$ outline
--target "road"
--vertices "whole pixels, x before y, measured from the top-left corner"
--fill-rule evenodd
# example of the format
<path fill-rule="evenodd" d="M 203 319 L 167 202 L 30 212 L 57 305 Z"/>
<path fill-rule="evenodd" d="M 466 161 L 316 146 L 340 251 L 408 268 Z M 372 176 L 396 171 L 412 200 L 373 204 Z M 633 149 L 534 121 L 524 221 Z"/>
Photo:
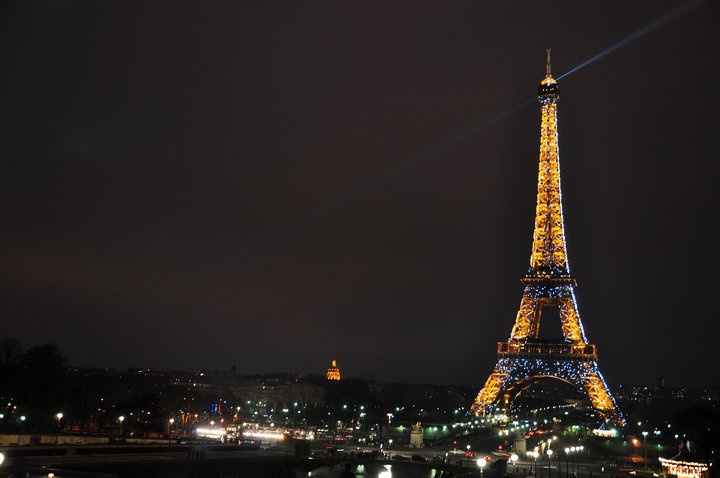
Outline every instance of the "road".
<path fill-rule="evenodd" d="M 130 446 L 108 447 L 94 450 L 90 448 L 64 449 L 25 449 L 23 464 L 33 477 L 47 477 L 50 470 L 57 471 L 56 478 L 68 478 L 76 476 L 66 470 L 73 469 L 98 470 L 109 474 L 82 475 L 87 477 L 122 478 L 141 475 L 125 474 L 116 470 L 146 468 L 169 470 L 167 475 L 153 474 L 146 476 L 183 476 L 178 474 L 178 467 L 184 468 L 207 469 L 209 464 L 225 462 L 237 470 L 240 463 L 263 463 L 266 468 L 293 461 L 295 467 L 302 467 L 301 475 L 305 477 L 314 465 L 319 471 L 315 476 L 333 476 L 333 467 L 341 462 L 366 463 L 358 477 L 377 478 L 375 467 L 391 464 L 395 471 L 422 463 L 412 461 L 413 455 L 423 457 L 426 461 L 424 476 L 438 476 L 448 465 L 433 461 L 434 457 L 445 457 L 449 451 L 437 448 L 415 449 L 396 447 L 388 451 L 389 460 L 372 460 L 360 456 L 360 452 L 369 452 L 378 448 L 339 447 L 333 455 L 326 455 L 325 444 L 318 443 L 311 447 L 311 452 L 316 461 L 296 457 L 294 443 L 282 444 L 270 450 L 243 449 L 235 445 L 176 445 L 151 449 Z M 552 460 L 549 468 L 546 460 L 537 459 L 537 469 L 533 471 L 533 461 L 521 457 L 514 466 L 508 462 L 506 472 L 507 476 L 534 478 L 569 478 L 574 471 L 577 478 L 600 478 L 623 477 L 615 470 L 603 469 L 602 464 L 585 459 L 574 464 L 563 461 Z M 477 477 L 494 477 L 498 471 L 489 464 L 481 474 L 475 459 L 462 458 L 462 468 L 454 457 L 449 460 L 454 472 Z M 223 475 L 216 473 L 196 475 L 216 478 Z M 270 474 L 253 475 L 248 474 L 240 476 L 274 476 Z M 395 456 L 403 456 L 405 460 L 398 460 Z M 458 459 L 464 455 L 459 449 Z M 327 469 L 322 475 L 323 467 Z M 374 468 L 368 467 L 371 462 Z"/>

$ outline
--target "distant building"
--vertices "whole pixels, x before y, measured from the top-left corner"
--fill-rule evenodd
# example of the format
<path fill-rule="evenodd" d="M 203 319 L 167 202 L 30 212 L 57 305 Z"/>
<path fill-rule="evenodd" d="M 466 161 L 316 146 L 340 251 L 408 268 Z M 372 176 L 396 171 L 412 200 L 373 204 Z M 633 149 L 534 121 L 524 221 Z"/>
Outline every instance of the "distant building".
<path fill-rule="evenodd" d="M 710 463 L 697 462 L 693 461 L 687 461 L 675 459 L 667 459 L 660 457 L 659 459 L 661 463 L 664 475 L 669 476 L 675 475 L 678 478 L 709 478 L 709 473 Z"/>
<path fill-rule="evenodd" d="M 336 360 L 332 360 L 331 365 L 327 370 L 327 375 L 326 373 L 327 380 L 335 380 L 339 381 L 341 377 L 340 370 L 337 366 L 337 364 Z"/>

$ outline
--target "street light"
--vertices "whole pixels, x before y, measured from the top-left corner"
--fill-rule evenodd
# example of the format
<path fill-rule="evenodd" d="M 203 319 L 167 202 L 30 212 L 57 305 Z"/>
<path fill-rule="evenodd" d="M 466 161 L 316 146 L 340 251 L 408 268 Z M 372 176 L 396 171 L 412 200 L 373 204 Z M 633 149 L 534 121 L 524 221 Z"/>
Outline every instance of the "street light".
<path fill-rule="evenodd" d="M 118 447 L 120 442 L 123 439 L 124 435 L 124 429 L 123 425 L 125 418 L 124 416 L 119 416 L 118 418 L 120 425 L 120 438 L 118 441 Z"/>
<path fill-rule="evenodd" d="M 61 426 L 61 419 L 63 418 L 63 414 L 62 412 L 58 412 L 55 417 L 57 420 L 57 428 L 54 447 L 53 456 L 55 455 L 57 450 L 58 444 L 59 435 Z"/>
<path fill-rule="evenodd" d="M 480 469 L 481 476 L 483 475 L 484 471 L 484 467 L 486 466 L 487 462 L 485 458 L 484 457 L 477 459 L 477 465 Z"/>
<path fill-rule="evenodd" d="M 554 452 L 550 449 L 548 449 L 546 453 L 547 453 L 548 459 L 548 478 L 551 478 L 551 457 L 553 453 Z"/>
<path fill-rule="evenodd" d="M 168 434 L 167 432 L 168 438 L 168 444 L 170 447 L 171 443 L 171 427 L 174 423 L 174 418 L 170 418 L 168 421 Z"/>
<path fill-rule="evenodd" d="M 643 431 L 642 433 L 643 437 L 643 442 L 642 447 L 643 445 L 645 464 L 647 470 L 648 468 L 647 450 L 646 443 L 646 438 L 648 433 L 647 431 Z"/>
<path fill-rule="evenodd" d="M 518 459 L 519 458 L 517 454 L 513 453 L 510 457 L 510 460 L 513 465 L 513 473 L 515 476 L 516 472 L 516 462 Z"/>
<path fill-rule="evenodd" d="M 570 461 L 570 453 L 571 449 L 567 447 L 563 450 L 565 451 L 566 461 L 566 477 L 569 477 L 570 475 L 569 465 Z"/>
<path fill-rule="evenodd" d="M 582 477 L 582 463 L 579 458 L 578 460 L 577 458 L 577 470 L 578 476 Z M 585 447 L 581 445 L 576 448 L 576 449 L 578 453 L 582 453 L 584 448 Z"/>

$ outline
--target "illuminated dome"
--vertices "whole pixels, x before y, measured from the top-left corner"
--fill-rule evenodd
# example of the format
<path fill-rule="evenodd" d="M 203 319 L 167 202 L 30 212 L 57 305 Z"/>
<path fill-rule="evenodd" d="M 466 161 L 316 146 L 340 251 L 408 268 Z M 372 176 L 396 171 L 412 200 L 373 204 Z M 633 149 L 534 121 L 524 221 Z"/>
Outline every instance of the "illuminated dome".
<path fill-rule="evenodd" d="M 336 360 L 332 360 L 331 362 L 331 366 L 327 369 L 327 373 L 326 376 L 327 380 L 340 380 L 340 376 L 341 378 L 339 367 L 338 369 Z"/>

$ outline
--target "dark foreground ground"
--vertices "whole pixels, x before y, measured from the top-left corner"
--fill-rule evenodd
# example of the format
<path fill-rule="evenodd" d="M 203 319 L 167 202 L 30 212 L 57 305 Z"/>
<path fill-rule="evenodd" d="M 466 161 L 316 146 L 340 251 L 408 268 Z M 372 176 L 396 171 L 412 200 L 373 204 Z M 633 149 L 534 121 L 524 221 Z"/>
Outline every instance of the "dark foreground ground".
<path fill-rule="evenodd" d="M 256 478 L 298 478 L 302 477 L 335 478 L 339 476 L 346 462 L 328 461 L 313 459 L 281 459 L 274 457 L 265 458 L 229 459 L 195 462 L 145 463 L 126 463 L 99 467 L 103 473 L 109 473 L 118 478 L 239 478 L 243 477 Z M 431 478 L 465 476 L 474 476 L 468 469 L 455 470 L 455 466 L 444 469 L 431 465 L 385 461 L 351 462 L 351 470 L 356 477 L 377 478 Z M 92 471 L 92 467 L 87 467 L 84 471 Z M 56 472 L 56 476 L 60 477 L 62 473 Z M 476 476 L 481 476 L 478 470 Z"/>
<path fill-rule="evenodd" d="M 248 455 L 229 457 L 181 457 L 158 454 L 145 456 L 96 455 L 74 459 L 39 459 L 30 457 L 18 459 L 2 467 L 0 477 L 47 478 L 53 474 L 55 478 L 254 478 L 337 478 L 348 462 L 356 478 L 420 478 L 481 477 L 480 471 L 477 467 L 441 464 L 417 463 L 404 461 L 363 458 L 334 457 L 308 458 L 289 455 Z M 483 476 L 494 477 L 492 470 L 485 470 Z"/>

